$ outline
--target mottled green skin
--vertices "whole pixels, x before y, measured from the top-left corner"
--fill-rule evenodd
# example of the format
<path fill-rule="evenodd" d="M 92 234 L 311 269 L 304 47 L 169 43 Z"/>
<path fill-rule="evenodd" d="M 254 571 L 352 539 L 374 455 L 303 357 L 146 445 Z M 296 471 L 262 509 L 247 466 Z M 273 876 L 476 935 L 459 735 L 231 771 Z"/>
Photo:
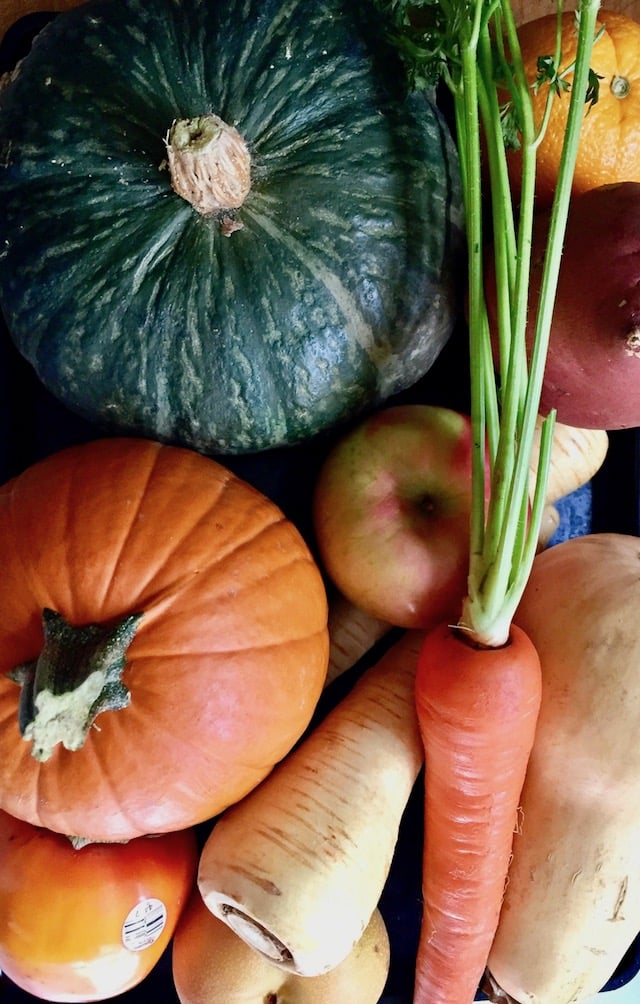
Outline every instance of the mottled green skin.
<path fill-rule="evenodd" d="M 242 453 L 300 441 L 411 385 L 428 370 L 451 333 L 457 309 L 456 271 L 460 271 L 461 202 L 456 151 L 444 122 L 426 95 L 403 96 L 399 64 L 357 10 L 357 0 L 312 4 L 299 0 L 94 0 L 57 18 L 41 32 L 15 80 L 0 96 L 0 303 L 13 339 L 47 388 L 69 408 L 113 431 L 140 434 L 209 452 Z M 205 219 L 172 190 L 165 162 L 165 138 L 173 119 L 214 112 L 241 131 L 252 155 L 252 191 L 236 216 L 242 227 L 225 237 L 216 218 Z"/>

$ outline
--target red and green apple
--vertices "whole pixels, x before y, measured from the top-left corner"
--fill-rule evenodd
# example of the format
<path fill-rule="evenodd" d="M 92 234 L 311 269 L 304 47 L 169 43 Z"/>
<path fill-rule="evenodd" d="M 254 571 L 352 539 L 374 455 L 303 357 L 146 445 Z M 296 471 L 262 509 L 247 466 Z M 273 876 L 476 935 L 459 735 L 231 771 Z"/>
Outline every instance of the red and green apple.
<path fill-rule="evenodd" d="M 441 406 L 409 404 L 382 408 L 348 431 L 332 448 L 321 467 L 314 490 L 313 522 L 320 559 L 330 580 L 345 597 L 370 614 L 398 627 L 427 629 L 443 619 L 458 620 L 466 587 L 468 570 L 471 499 L 472 431 L 469 416 Z"/>

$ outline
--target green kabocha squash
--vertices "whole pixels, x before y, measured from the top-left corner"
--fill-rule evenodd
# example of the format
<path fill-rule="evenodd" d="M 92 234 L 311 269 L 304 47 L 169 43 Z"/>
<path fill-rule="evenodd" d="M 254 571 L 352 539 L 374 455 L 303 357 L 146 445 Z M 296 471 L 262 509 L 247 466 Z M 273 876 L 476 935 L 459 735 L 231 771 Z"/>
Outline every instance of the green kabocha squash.
<path fill-rule="evenodd" d="M 243 453 L 299 442 L 407 388 L 429 369 L 455 325 L 462 217 L 456 148 L 430 94 L 405 94 L 402 70 L 368 4 L 352 0 L 153 0 L 91 0 L 47 23 L 0 95 L 0 303 L 11 336 L 44 385 L 71 410 L 109 430 L 147 436 L 208 452 Z"/>

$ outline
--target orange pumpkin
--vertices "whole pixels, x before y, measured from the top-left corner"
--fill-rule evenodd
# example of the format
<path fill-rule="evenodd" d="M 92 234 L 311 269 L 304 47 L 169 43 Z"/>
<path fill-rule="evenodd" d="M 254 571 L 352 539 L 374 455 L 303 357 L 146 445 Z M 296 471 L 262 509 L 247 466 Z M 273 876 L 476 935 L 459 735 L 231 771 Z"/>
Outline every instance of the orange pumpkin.
<path fill-rule="evenodd" d="M 324 683 L 328 661 L 327 601 L 322 577 L 301 534 L 272 501 L 221 465 L 194 452 L 142 439 L 105 439 L 68 448 L 30 467 L 0 489 L 0 808 L 34 824 L 95 839 L 123 839 L 180 829 L 213 816 L 251 790 L 290 749 L 309 723 Z"/>
<path fill-rule="evenodd" d="M 586 103 L 572 186 L 575 195 L 609 184 L 640 180 L 640 143 L 637 138 L 640 125 L 640 23 L 630 15 L 606 9 L 606 4 L 598 13 L 597 30 L 603 32 L 593 44 L 590 68 L 600 81 L 596 103 Z M 562 92 L 553 99 L 547 125 L 537 153 L 536 196 L 539 207 L 551 206 L 556 188 L 568 116 L 569 93 Z M 557 14 L 550 11 L 520 26 L 518 34 L 526 76 L 532 87 L 538 79 L 538 58 L 552 55 L 556 49 Z M 570 87 L 573 79 L 572 69 L 577 50 L 576 12 L 566 10 L 561 21 L 561 68 L 563 81 Z M 533 90 L 532 99 L 535 122 L 539 126 L 545 115 L 549 89 L 545 84 Z M 513 192 L 519 191 L 522 160 L 520 149 L 509 153 L 508 163 Z"/>
<path fill-rule="evenodd" d="M 155 967 L 167 947 L 195 885 L 198 847 L 193 829 L 120 843 L 92 844 L 76 849 L 68 838 L 31 825 L 0 811 L 0 968 L 19 988 L 44 1000 L 66 1002 L 105 1001 L 139 984 Z"/>

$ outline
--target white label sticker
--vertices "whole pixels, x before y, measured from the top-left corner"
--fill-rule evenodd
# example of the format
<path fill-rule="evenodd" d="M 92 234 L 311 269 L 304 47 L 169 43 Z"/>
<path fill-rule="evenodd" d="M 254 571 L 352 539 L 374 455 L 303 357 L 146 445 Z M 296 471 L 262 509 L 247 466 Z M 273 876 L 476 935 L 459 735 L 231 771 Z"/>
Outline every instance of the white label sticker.
<path fill-rule="evenodd" d="M 165 906 L 159 899 L 151 898 L 138 903 L 128 914 L 123 924 L 122 931 L 122 941 L 124 946 L 131 951 L 139 951 L 144 949 L 155 942 L 162 932 L 165 926 L 167 915 Z"/>

